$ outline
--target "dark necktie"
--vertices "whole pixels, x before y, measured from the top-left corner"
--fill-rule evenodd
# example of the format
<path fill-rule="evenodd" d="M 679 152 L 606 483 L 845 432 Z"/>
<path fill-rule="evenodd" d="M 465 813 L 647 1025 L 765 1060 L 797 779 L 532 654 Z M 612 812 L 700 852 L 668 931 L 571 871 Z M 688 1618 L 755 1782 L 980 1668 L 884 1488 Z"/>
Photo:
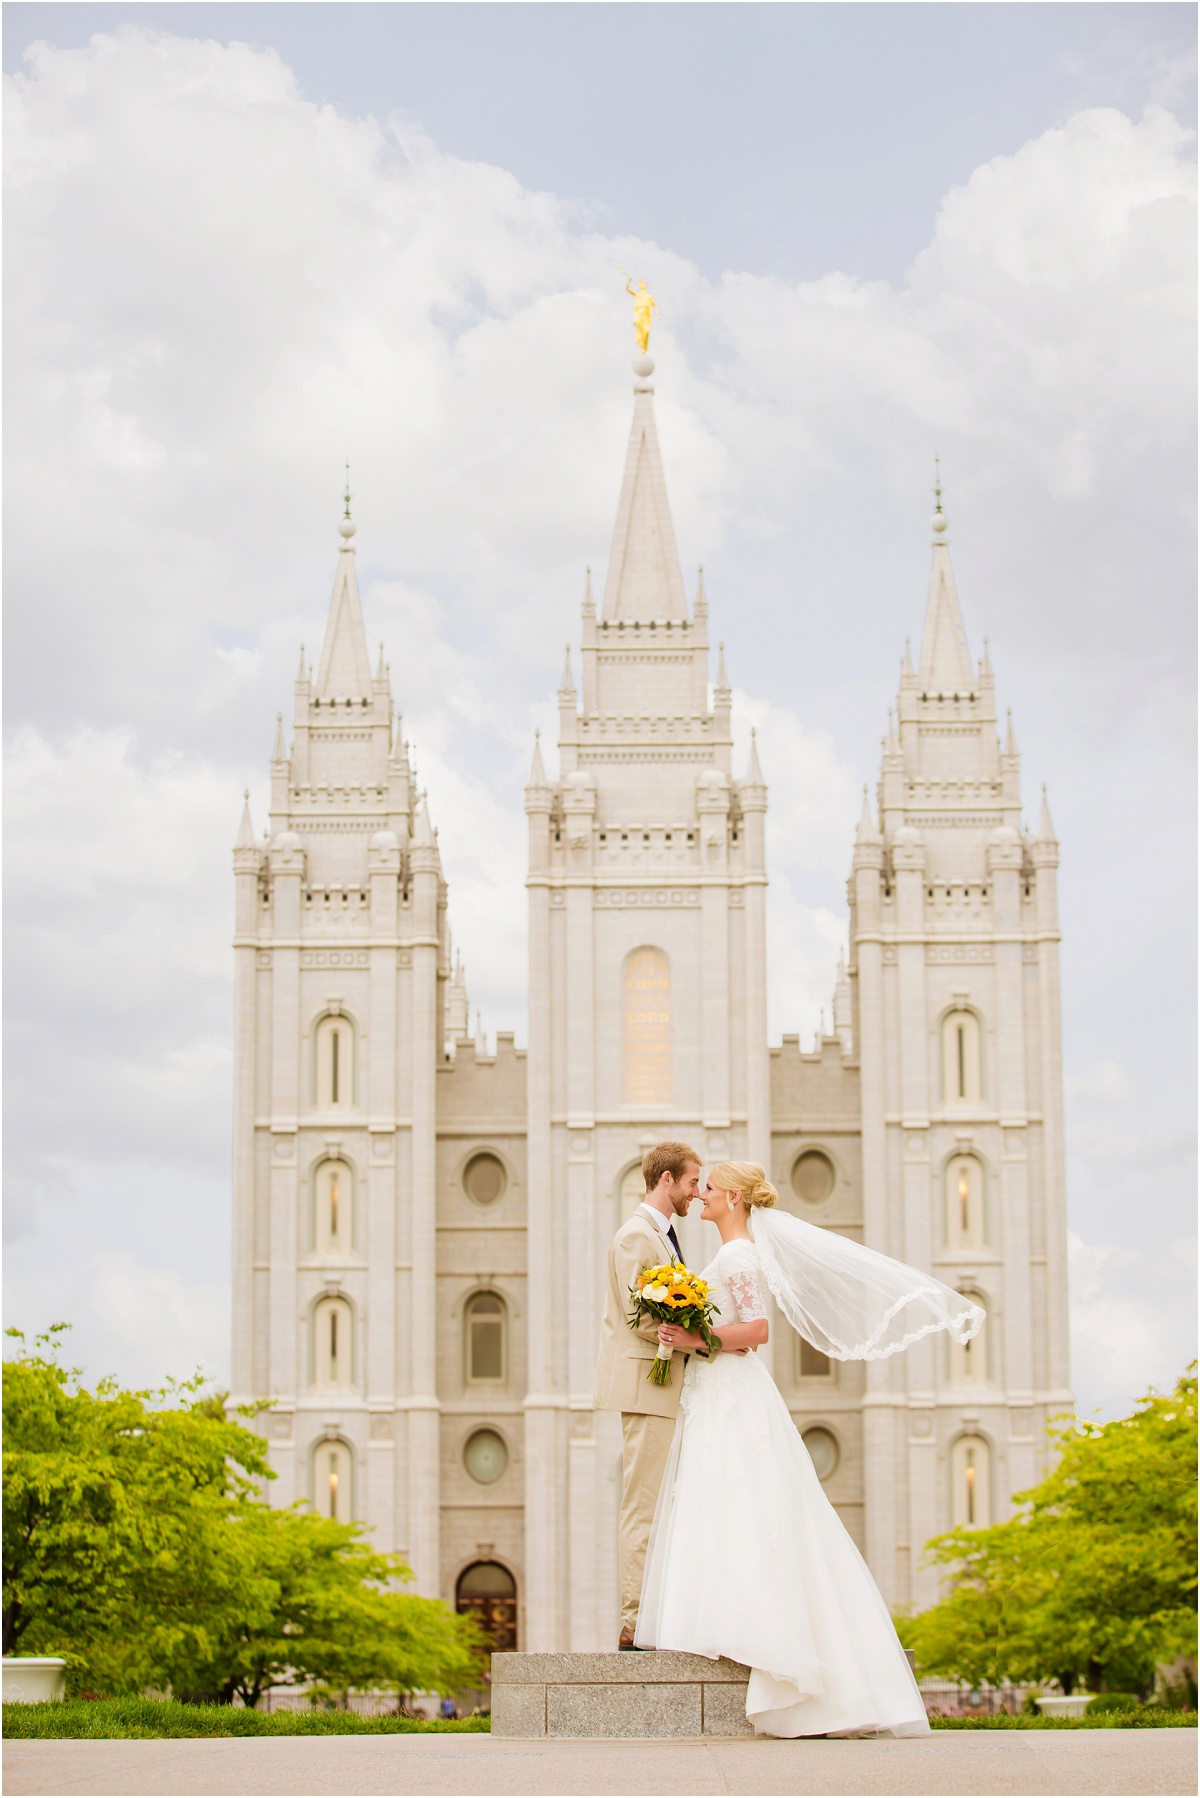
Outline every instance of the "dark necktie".
<path fill-rule="evenodd" d="M 668 1225 L 667 1234 L 673 1250 L 674 1254 L 676 1260 L 682 1262 L 682 1256 L 680 1246 L 673 1225 Z"/>

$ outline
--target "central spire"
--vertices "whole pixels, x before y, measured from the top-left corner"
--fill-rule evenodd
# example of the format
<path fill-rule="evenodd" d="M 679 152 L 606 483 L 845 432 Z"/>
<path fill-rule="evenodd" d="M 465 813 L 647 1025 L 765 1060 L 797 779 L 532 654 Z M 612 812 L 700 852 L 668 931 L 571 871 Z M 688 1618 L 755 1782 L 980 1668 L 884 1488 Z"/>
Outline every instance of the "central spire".
<path fill-rule="evenodd" d="M 344 515 L 338 527 L 341 538 L 337 569 L 314 695 L 319 699 L 369 699 L 373 692 L 369 658 L 355 569 L 355 552 L 351 542 L 357 529 L 351 518 L 348 470 L 344 501 Z"/>
<path fill-rule="evenodd" d="M 688 614 L 654 417 L 652 377 L 655 362 L 646 354 L 634 359 L 635 387 L 634 413 L 606 581 L 602 618 L 605 623 L 685 622 Z"/>
<path fill-rule="evenodd" d="M 943 510 L 939 472 L 935 487 L 935 509 L 931 522 L 933 553 L 930 585 L 917 678 L 921 691 L 928 693 L 968 693 L 974 688 L 975 682 L 947 544 L 947 519 Z"/>

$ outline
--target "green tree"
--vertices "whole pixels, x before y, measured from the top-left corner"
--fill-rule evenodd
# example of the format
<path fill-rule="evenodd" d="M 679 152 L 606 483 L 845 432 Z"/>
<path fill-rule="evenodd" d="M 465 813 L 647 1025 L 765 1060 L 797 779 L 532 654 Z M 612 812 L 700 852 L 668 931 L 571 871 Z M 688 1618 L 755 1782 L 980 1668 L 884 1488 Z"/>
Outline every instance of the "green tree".
<path fill-rule="evenodd" d="M 356 1526 L 323 1520 L 306 1507 L 272 1508 L 260 1498 L 261 1483 L 272 1477 L 262 1438 L 227 1414 L 222 1395 L 203 1395 L 197 1382 L 156 1392 L 129 1392 L 106 1380 L 90 1393 L 56 1358 L 57 1328 L 4 1364 L 4 1652 L 64 1654 L 73 1683 L 122 1693 L 169 1686 L 179 1695 L 255 1704 L 266 1687 L 292 1677 L 310 1677 L 337 1692 L 362 1683 L 398 1690 L 447 1690 L 479 1679 L 481 1646 L 477 1625 L 441 1604 L 396 1589 L 412 1575 L 398 1558 L 374 1553 Z"/>
<path fill-rule="evenodd" d="M 1061 1452 L 1053 1470 L 1037 1487 L 1016 1496 L 1024 1508 L 1014 1520 L 985 1530 L 956 1530 L 928 1544 L 929 1559 L 952 1568 L 948 1591 L 940 1604 L 904 1622 L 904 1634 L 923 1671 L 974 1680 L 1060 1678 L 1066 1691 L 1082 1680 L 1092 1689 L 1149 1689 L 1157 1661 L 1196 1650 L 1196 1379 L 1193 1367 L 1170 1394 L 1147 1393 L 1129 1417 L 1105 1424 L 1072 1421 L 1057 1432 Z"/>
<path fill-rule="evenodd" d="M 229 1702 L 235 1696 L 253 1706 L 268 1687 L 294 1677 L 308 1677 L 342 1696 L 352 1687 L 373 1686 L 397 1691 L 448 1690 L 480 1681 L 482 1641 L 473 1619 L 459 1617 L 443 1603 L 395 1590 L 396 1582 L 412 1576 L 398 1557 L 377 1554 L 362 1539 L 358 1527 L 321 1518 L 305 1507 L 277 1509 L 254 1503 L 243 1507 L 218 1539 L 205 1608 L 157 1652 L 174 1690 L 193 1698 Z"/>

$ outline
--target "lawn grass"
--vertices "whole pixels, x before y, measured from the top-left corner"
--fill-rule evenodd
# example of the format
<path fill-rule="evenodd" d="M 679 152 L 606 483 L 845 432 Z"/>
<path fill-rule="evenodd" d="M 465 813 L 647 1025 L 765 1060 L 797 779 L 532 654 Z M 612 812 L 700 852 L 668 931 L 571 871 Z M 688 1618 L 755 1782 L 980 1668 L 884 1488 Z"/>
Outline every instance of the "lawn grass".
<path fill-rule="evenodd" d="M 1020 1713 L 1016 1714 L 999 1713 L 975 1717 L 933 1717 L 929 1720 L 934 1730 L 961 1729 L 969 1730 L 1014 1729 L 1191 1728 L 1197 1728 L 1197 1712 L 1193 1710 L 1177 1710 L 1155 1705 L 1090 1714 L 1086 1712 L 1080 1717 L 1048 1717 L 1041 1714 Z"/>
<path fill-rule="evenodd" d="M 427 1721 L 395 1716 L 366 1716 L 351 1712 L 317 1710 L 261 1712 L 232 1706 L 187 1704 L 172 1700 L 125 1697 L 105 1699 L 52 1701 L 34 1704 L 9 1703 L 3 1704 L 3 1734 L 5 1738 L 41 1739 L 120 1739 L 274 1736 L 347 1734 L 488 1733 L 491 1721 L 486 1717 L 452 1721 Z"/>
<path fill-rule="evenodd" d="M 145 1739 L 314 1735 L 442 1733 L 488 1733 L 491 1721 L 487 1716 L 456 1721 L 432 1721 L 321 1710 L 261 1712 L 228 1706 L 183 1704 L 177 1701 L 128 1697 L 107 1699 L 3 1705 L 3 1736 L 10 1739 Z M 1198 1713 L 1150 1706 L 1075 1718 L 1051 1718 L 1030 1714 L 932 1718 L 933 1730 L 1150 1728 L 1155 1727 L 1196 1728 Z"/>

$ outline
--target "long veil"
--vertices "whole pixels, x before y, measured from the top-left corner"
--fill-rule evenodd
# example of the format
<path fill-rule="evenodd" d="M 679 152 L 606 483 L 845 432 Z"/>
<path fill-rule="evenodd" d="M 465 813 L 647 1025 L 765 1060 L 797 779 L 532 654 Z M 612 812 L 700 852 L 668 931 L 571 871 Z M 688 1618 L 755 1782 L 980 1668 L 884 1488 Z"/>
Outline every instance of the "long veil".
<path fill-rule="evenodd" d="M 769 1288 L 790 1324 L 815 1347 L 837 1360 L 872 1360 L 895 1354 L 927 1334 L 945 1329 L 961 1345 L 978 1333 L 986 1317 L 982 1307 L 929 1274 L 779 1210 L 755 1207 L 747 1220 Z"/>

